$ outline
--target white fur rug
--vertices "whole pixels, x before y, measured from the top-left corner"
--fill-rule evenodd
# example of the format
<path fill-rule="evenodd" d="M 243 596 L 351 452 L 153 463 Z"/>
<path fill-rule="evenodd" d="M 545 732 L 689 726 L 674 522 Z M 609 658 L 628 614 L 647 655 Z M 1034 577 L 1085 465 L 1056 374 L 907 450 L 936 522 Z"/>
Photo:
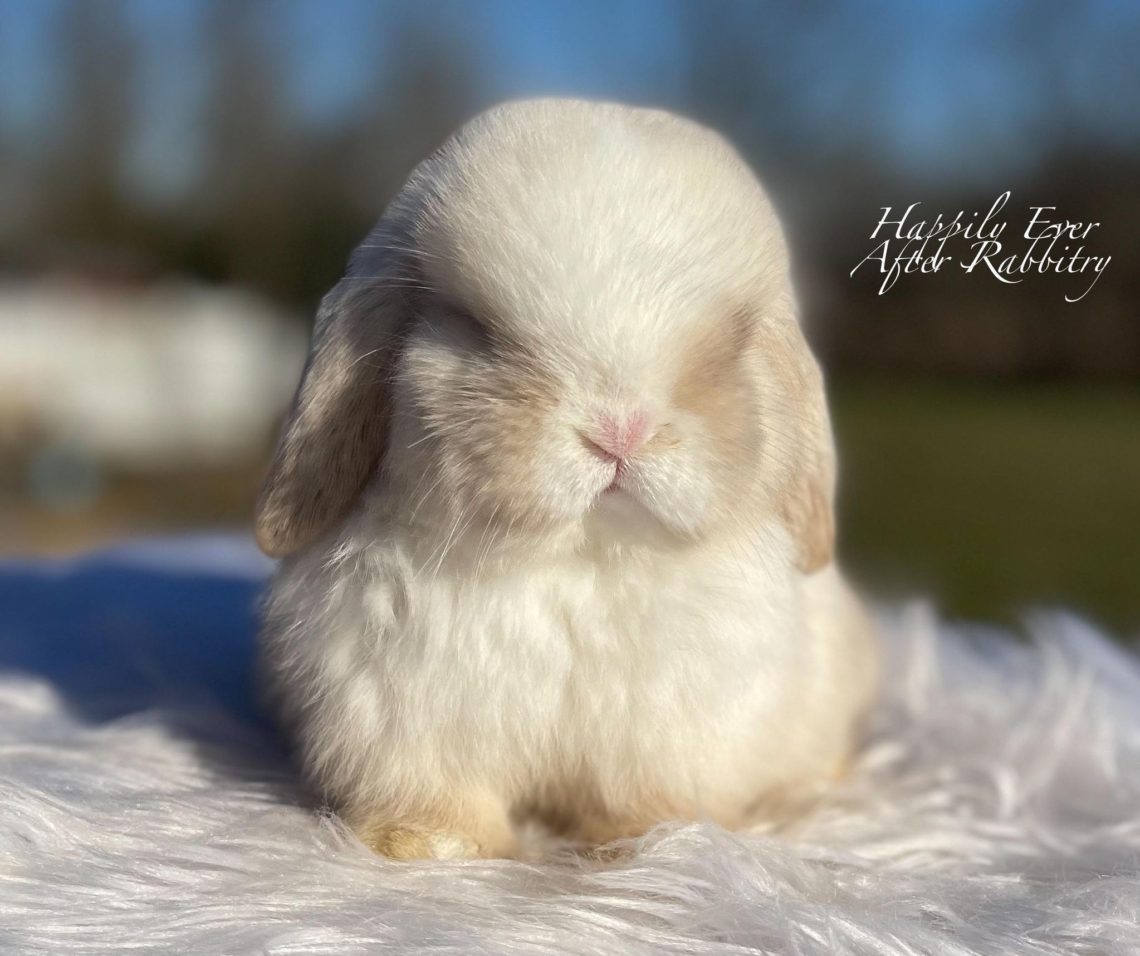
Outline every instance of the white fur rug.
<path fill-rule="evenodd" d="M 1033 644 L 943 625 L 923 606 L 885 614 L 884 634 L 893 662 L 872 740 L 852 779 L 794 835 L 730 834 L 711 826 L 664 826 L 637 843 L 634 855 L 605 865 L 560 854 L 543 863 L 397 864 L 373 856 L 333 820 L 312 811 L 271 730 L 255 718 L 248 692 L 254 601 L 264 566 L 244 543 L 226 539 L 193 539 L 132 548 L 67 565 L 0 565 L 0 951 L 7 953 L 170 952 L 183 953 L 591 953 L 1130 954 L 1140 953 L 1140 662 L 1070 616 L 1052 612 L 1031 622 Z"/>

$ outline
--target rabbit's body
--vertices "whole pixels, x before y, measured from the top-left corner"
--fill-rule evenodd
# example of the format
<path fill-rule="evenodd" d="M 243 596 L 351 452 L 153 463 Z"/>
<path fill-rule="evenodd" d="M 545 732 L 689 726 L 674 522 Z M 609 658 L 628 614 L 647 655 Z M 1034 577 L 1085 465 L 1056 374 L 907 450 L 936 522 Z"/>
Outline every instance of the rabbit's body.
<path fill-rule="evenodd" d="M 352 822 L 365 831 L 391 826 L 476 834 L 487 825 L 496 838 L 483 849 L 506 853 L 511 839 L 498 825 L 512 810 L 534 810 L 594 842 L 645 829 L 657 820 L 707 818 L 732 826 L 746 822 L 759 800 L 810 788 L 838 773 L 850 749 L 852 723 L 868 692 L 867 647 L 860 644 L 858 609 L 833 568 L 806 579 L 789 572 L 790 541 L 778 526 L 746 543 L 750 561 L 732 552 L 627 562 L 589 555 L 504 569 L 485 556 L 484 574 L 473 584 L 465 556 L 458 574 L 446 558 L 440 566 L 370 516 L 356 520 L 343 538 L 288 562 L 277 579 L 265 652 L 284 711 L 296 727 L 306 763 Z M 418 809 L 434 807 L 460 816 L 453 824 Z"/>
<path fill-rule="evenodd" d="M 820 377 L 798 329 L 780 228 L 752 176 L 722 139 L 690 123 L 663 114 L 602 104 L 543 101 L 504 106 L 476 120 L 421 166 L 322 306 L 308 368 L 259 506 L 259 537 L 267 551 L 288 556 L 272 587 L 263 639 L 268 686 L 299 742 L 306 768 L 325 795 L 372 846 L 393 856 L 502 855 L 512 851 L 511 814 L 530 810 L 592 843 L 639 832 L 660 820 L 706 818 L 738 826 L 765 805 L 794 799 L 841 768 L 870 689 L 873 656 L 861 613 L 832 560 L 833 451 Z"/>

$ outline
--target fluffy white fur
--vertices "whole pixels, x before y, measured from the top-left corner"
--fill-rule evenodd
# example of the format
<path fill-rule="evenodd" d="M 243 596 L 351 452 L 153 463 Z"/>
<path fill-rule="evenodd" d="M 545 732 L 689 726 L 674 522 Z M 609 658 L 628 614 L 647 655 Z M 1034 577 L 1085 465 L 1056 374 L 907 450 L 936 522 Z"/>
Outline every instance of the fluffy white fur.
<path fill-rule="evenodd" d="M 202 610 L 244 584 L 247 547 L 175 541 L 161 548 L 59 568 L 1 568 L 3 674 L 0 680 L 0 951 L 16 954 L 139 953 L 716 953 L 1031 956 L 1131 956 L 1140 951 L 1140 661 L 1073 617 L 1052 612 L 1031 621 L 1032 643 L 940 623 L 921 605 L 882 615 L 888 672 L 867 747 L 845 780 L 793 832 L 730 833 L 712 824 L 666 825 L 630 845 L 632 855 L 607 862 L 585 860 L 548 846 L 541 861 L 392 863 L 374 854 L 332 817 L 319 814 L 268 732 L 236 714 L 241 696 L 217 703 L 218 681 L 197 681 L 192 651 L 235 624 L 233 658 L 244 667 L 251 649 L 250 619 L 207 617 Z M 136 666 L 141 676 L 109 698 L 59 679 L 77 656 L 102 689 Z M 10 670 L 14 647 L 45 648 L 48 660 Z M 179 660 L 156 666 L 177 631 Z M 95 700 L 118 718 L 94 719 Z M 142 584 L 129 565 L 151 568 Z"/>
<path fill-rule="evenodd" d="M 379 850 L 397 855 L 507 855 L 513 851 L 511 815 L 531 808 L 595 843 L 640 832 L 662 820 L 706 818 L 737 826 L 801 798 L 844 771 L 856 719 L 870 693 L 872 658 L 857 604 L 831 562 L 832 446 L 818 372 L 797 326 L 781 229 L 762 189 L 731 147 L 708 129 L 664 113 L 604 104 L 552 100 L 507 104 L 476 118 L 419 167 L 322 308 L 310 364 L 263 496 L 260 527 L 270 550 L 292 552 L 273 585 L 264 638 L 267 680 L 316 785 Z M 651 440 L 621 463 L 598 455 L 592 436 L 632 417 L 643 420 Z"/>
<path fill-rule="evenodd" d="M 302 711 L 301 737 L 309 770 L 333 797 L 413 826 L 433 823 L 422 808 L 459 807 L 456 831 L 441 827 L 438 855 L 477 853 L 462 842 L 468 836 L 493 855 L 512 852 L 511 806 L 555 792 L 554 807 L 599 799 L 607 818 L 583 836 L 598 843 L 656 822 L 647 812 L 705 816 L 736 826 L 757 796 L 776 783 L 817 784 L 821 771 L 837 775 L 846 768 L 854 703 L 866 700 L 866 646 L 844 644 L 864 637 L 841 626 L 857 612 L 833 568 L 818 573 L 804 587 L 794 581 L 785 541 L 776 536 L 744 568 L 724 554 L 646 561 L 637 574 L 581 560 L 545 561 L 528 572 L 479 581 L 422 573 L 399 539 L 377 541 L 372 529 L 356 529 L 360 542 L 333 558 L 320 550 L 290 563 L 274 584 L 269 619 L 293 624 L 277 633 L 270 652 L 290 676 L 278 703 L 287 714 Z M 409 621 L 393 626 L 401 602 L 416 608 Z"/>

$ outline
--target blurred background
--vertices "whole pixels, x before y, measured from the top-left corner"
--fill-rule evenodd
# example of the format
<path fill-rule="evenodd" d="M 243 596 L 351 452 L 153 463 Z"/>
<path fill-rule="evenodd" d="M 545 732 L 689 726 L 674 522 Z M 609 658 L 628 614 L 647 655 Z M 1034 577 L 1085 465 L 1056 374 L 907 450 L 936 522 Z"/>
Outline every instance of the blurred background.
<path fill-rule="evenodd" d="M 414 164 L 466 118 L 500 99 L 547 93 L 618 99 L 679 110 L 726 132 L 765 179 L 788 227 L 811 338 L 829 371 L 842 464 L 841 548 L 856 576 L 883 594 L 932 592 L 948 614 L 1009 620 L 1027 605 L 1069 604 L 1125 635 L 1140 633 L 1140 94 L 1140 3 L 1031 0 L 729 2 L 725 0 L 595 0 L 398 3 L 342 0 L 0 0 L 0 554 L 72 552 L 118 536 L 247 525 L 254 490 L 303 361 L 313 306 Z M 1058 217 L 1101 223 L 1088 245 L 1113 260 L 1087 297 L 1071 305 L 1074 277 L 1036 277 L 1015 286 L 955 269 L 904 278 L 884 297 L 871 267 L 850 276 L 884 207 L 983 212 L 1008 188 L 1010 230 L 1019 231 L 1030 205 L 1058 206 Z"/>

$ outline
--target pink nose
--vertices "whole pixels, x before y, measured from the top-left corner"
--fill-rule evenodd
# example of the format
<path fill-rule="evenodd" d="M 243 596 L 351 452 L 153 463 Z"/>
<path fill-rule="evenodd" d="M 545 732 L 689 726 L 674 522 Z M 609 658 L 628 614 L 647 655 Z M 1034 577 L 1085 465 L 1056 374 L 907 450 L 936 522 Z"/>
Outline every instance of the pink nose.
<path fill-rule="evenodd" d="M 601 417 L 598 421 L 596 428 L 585 436 L 588 443 L 604 457 L 621 460 L 634 454 L 645 442 L 648 436 L 648 418 L 644 412 L 637 412 L 624 419 L 620 419 L 607 415 Z"/>

